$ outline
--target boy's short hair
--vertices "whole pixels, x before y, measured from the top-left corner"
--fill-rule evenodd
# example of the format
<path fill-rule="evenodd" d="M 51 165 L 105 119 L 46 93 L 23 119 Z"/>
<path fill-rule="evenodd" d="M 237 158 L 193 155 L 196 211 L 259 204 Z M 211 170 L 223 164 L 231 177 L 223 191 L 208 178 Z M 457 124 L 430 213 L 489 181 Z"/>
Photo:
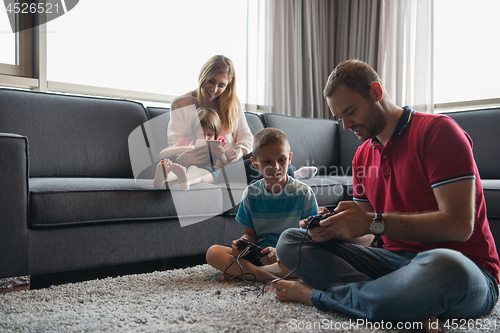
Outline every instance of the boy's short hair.
<path fill-rule="evenodd" d="M 191 130 L 194 137 L 200 128 L 205 128 L 214 132 L 215 136 L 215 140 L 220 135 L 222 128 L 221 121 L 216 111 L 208 108 L 201 107 L 197 109 L 197 117 L 193 117 L 191 124 Z"/>
<path fill-rule="evenodd" d="M 254 136 L 253 145 L 253 152 L 252 154 L 255 159 L 260 153 L 260 151 L 263 147 L 276 144 L 284 145 L 290 152 L 290 147 L 288 139 L 284 132 L 278 129 L 268 127 L 270 128 L 265 128 L 261 130 Z"/>

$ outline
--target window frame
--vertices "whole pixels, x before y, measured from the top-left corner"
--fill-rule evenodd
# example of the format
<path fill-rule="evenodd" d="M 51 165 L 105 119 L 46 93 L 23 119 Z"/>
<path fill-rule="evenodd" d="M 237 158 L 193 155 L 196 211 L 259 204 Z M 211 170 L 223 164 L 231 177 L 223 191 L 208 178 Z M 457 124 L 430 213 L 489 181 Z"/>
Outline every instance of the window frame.
<path fill-rule="evenodd" d="M 24 30 L 16 33 L 16 43 L 17 65 L 7 64 L 0 63 L 0 87 L 18 88 L 44 92 L 54 92 L 122 99 L 138 100 L 168 105 L 177 96 L 119 89 L 109 88 L 52 81 L 47 81 L 47 47 L 46 24 L 42 24 L 33 28 Z M 31 19 L 35 19 L 34 15 Z"/>
<path fill-rule="evenodd" d="M 20 77 L 33 78 L 33 49 L 34 33 L 34 29 L 29 29 L 21 31 L 15 33 L 16 37 L 15 36 L 16 43 L 15 47 L 16 57 L 16 65 L 0 63 L 0 75 L 6 75 Z M 16 15 L 16 26 L 20 26 L 19 17 L 20 16 Z"/>

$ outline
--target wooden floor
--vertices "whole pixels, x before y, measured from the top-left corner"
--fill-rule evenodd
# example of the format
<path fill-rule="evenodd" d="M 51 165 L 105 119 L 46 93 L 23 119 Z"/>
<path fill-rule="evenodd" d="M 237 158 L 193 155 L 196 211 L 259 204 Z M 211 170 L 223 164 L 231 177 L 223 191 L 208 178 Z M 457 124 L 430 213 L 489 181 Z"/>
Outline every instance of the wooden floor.
<path fill-rule="evenodd" d="M 164 270 L 190 267 L 206 263 L 205 255 L 198 255 L 189 257 L 166 259 L 158 260 L 149 262 L 137 263 L 107 267 L 59 273 L 31 276 L 29 285 L 25 285 L 6 288 L 0 288 L 0 294 L 4 294 L 23 290 L 38 289 L 50 287 L 50 286 L 83 281 L 130 274 L 138 274 Z"/>
<path fill-rule="evenodd" d="M 2 294 L 6 294 L 12 292 L 23 290 L 29 290 L 29 285 L 24 285 L 22 286 L 18 286 L 7 288 L 0 288 L 0 295 Z"/>

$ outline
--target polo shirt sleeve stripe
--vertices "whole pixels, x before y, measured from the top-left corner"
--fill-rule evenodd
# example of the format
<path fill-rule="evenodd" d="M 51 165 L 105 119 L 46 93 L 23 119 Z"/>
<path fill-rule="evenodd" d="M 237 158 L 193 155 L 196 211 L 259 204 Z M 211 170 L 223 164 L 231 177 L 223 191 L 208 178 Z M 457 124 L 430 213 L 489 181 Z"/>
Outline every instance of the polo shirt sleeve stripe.
<path fill-rule="evenodd" d="M 435 188 L 444 185 L 459 181 L 469 179 L 476 179 L 475 175 L 473 174 L 469 174 L 471 175 L 465 175 L 457 177 L 444 180 L 437 182 L 431 184 L 431 188 Z"/>
<path fill-rule="evenodd" d="M 369 200 L 367 198 L 353 197 L 353 201 L 364 202 L 370 203 L 369 202 Z"/>

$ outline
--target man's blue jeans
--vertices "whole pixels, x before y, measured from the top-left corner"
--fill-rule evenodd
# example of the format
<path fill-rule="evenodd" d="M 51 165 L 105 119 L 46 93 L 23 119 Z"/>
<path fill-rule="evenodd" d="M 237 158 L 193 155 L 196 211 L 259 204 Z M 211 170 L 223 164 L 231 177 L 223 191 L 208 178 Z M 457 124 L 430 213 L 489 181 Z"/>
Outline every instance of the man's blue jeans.
<path fill-rule="evenodd" d="M 498 297 L 498 287 L 496 279 L 489 273 L 459 252 L 447 249 L 437 249 L 419 253 L 407 252 L 394 252 L 384 249 L 366 247 L 346 242 L 333 240 L 318 244 L 308 237 L 304 240 L 306 230 L 297 228 L 283 231 L 276 248 L 279 259 L 291 271 L 298 265 L 295 274 L 314 290 L 311 295 L 313 305 L 324 310 L 341 312 L 355 317 L 376 321 L 422 321 L 436 316 L 455 319 L 472 318 L 489 313 L 496 304 Z"/>

